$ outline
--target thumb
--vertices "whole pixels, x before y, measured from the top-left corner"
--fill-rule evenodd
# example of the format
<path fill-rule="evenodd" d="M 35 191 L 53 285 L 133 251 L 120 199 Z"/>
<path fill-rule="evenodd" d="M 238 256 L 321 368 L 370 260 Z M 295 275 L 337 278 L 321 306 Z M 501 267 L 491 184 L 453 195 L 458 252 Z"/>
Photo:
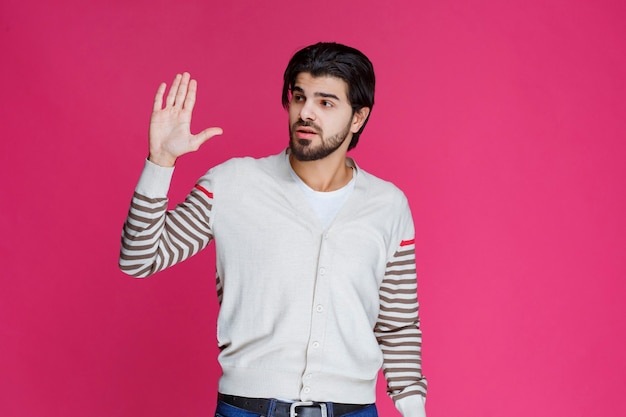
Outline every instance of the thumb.
<path fill-rule="evenodd" d="M 216 127 L 213 127 L 206 129 L 203 131 L 194 136 L 194 141 L 198 147 L 211 138 L 217 135 L 219 135 L 223 134 L 223 132 L 222 128 Z"/>

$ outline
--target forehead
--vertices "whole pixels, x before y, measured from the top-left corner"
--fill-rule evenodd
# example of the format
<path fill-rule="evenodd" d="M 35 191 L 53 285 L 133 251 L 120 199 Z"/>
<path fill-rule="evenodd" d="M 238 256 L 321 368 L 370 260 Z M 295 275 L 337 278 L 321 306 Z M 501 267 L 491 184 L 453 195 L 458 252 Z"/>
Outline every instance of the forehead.
<path fill-rule="evenodd" d="M 331 76 L 314 76 L 307 72 L 302 72 L 297 75 L 295 80 L 294 87 L 302 90 L 305 94 L 309 94 L 313 95 L 318 94 L 329 94 L 334 95 L 340 98 L 340 100 L 348 102 L 348 85 L 343 79 Z"/>

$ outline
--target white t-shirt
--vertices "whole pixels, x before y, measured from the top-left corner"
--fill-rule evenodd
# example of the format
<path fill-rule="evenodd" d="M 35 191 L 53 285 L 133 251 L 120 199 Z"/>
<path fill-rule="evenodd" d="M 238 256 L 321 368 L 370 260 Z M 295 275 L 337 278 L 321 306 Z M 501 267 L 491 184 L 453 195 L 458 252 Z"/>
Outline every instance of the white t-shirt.
<path fill-rule="evenodd" d="M 324 229 L 328 228 L 354 188 L 355 182 L 354 168 L 352 170 L 352 178 L 348 184 L 337 190 L 326 192 L 322 192 L 316 191 L 309 187 L 295 172 L 289 163 L 291 173 L 294 178 L 304 193 L 312 207 L 317 214 Z"/>

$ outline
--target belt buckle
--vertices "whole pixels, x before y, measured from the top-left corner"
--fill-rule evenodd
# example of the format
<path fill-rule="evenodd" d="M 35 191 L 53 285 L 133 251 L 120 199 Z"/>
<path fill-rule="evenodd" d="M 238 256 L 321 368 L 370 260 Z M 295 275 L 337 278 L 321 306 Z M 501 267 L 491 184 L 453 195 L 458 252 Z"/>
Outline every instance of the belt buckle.
<path fill-rule="evenodd" d="M 316 403 L 309 401 L 305 402 L 295 402 L 291 404 L 290 409 L 290 417 L 297 417 L 298 413 L 297 415 L 296 409 L 299 407 L 315 406 L 319 406 L 321 411 L 321 417 L 327 417 L 327 407 L 325 403 Z"/>

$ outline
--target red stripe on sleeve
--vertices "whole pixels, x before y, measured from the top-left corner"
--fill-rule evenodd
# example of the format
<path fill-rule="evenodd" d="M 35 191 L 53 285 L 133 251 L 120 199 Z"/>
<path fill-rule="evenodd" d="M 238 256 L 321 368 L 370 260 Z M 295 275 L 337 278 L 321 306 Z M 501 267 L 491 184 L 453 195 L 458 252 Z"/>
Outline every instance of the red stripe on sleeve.
<path fill-rule="evenodd" d="M 201 186 L 202 185 L 197 184 L 196 183 L 195 188 L 199 190 L 209 197 L 209 198 L 213 199 L 213 193 L 208 191 L 208 190 Z"/>
<path fill-rule="evenodd" d="M 401 241 L 400 245 L 401 247 L 411 245 L 415 243 L 415 239 L 410 239 L 412 240 L 405 240 Z"/>

